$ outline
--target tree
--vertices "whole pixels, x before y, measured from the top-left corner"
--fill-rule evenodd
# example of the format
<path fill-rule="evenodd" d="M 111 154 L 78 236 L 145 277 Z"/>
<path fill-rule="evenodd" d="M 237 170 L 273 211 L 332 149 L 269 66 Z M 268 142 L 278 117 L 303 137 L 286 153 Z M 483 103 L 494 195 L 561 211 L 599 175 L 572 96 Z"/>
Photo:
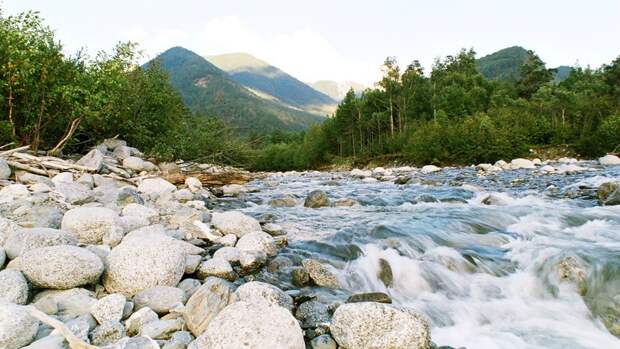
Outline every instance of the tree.
<path fill-rule="evenodd" d="M 526 59 L 521 68 L 521 76 L 517 84 L 520 97 L 528 99 L 541 87 L 552 82 L 554 75 L 554 70 L 546 68 L 544 63 L 534 52 L 530 50 Z"/>

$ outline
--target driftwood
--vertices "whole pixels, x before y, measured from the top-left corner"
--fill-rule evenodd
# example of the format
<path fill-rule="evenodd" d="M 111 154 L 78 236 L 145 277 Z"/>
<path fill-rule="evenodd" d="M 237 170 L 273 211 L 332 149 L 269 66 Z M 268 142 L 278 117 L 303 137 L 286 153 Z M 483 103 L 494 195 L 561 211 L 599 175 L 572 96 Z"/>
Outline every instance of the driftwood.
<path fill-rule="evenodd" d="M 28 306 L 27 308 L 31 316 L 32 316 L 43 323 L 48 325 L 52 327 L 57 332 L 62 335 L 69 344 L 69 348 L 74 349 L 100 349 L 100 347 L 91 345 L 83 341 L 78 337 L 74 335 L 71 331 L 65 324 L 58 320 L 42 312 L 33 306 Z"/>
<path fill-rule="evenodd" d="M 49 171 L 47 170 L 34 167 L 24 164 L 15 161 L 7 160 L 8 165 L 17 169 L 29 172 L 36 174 L 50 177 L 55 175 L 59 172 L 53 171 Z"/>
<path fill-rule="evenodd" d="M 249 173 L 234 171 L 229 172 L 211 173 L 178 173 L 164 174 L 163 178 L 172 183 L 177 185 L 183 183 L 187 177 L 194 177 L 200 180 L 201 183 L 205 186 L 221 186 L 231 184 L 246 184 L 254 178 Z"/>

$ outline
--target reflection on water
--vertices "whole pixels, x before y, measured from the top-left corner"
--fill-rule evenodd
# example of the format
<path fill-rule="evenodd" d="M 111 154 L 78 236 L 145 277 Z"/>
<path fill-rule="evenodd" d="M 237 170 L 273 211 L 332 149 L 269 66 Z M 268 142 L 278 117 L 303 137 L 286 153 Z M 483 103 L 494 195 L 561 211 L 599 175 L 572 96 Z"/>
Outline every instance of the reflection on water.
<path fill-rule="evenodd" d="M 471 349 L 512 348 L 620 348 L 620 339 L 612 335 L 605 325 L 620 334 L 620 207 L 598 207 L 593 197 L 597 186 L 611 178 L 620 179 L 620 167 L 569 175 L 537 175 L 530 170 L 510 171 L 479 178 L 473 169 L 448 169 L 436 174 L 426 176 L 413 172 L 418 184 L 396 185 L 391 182 L 368 182 L 352 178 L 343 173 L 315 173 L 270 177 L 268 187 L 261 181 L 250 184 L 261 190 L 248 198 L 255 203 L 244 209 L 248 213 L 257 216 L 268 212 L 275 213 L 277 222 L 289 232 L 289 246 L 282 254 L 295 258 L 311 256 L 331 263 L 345 287 L 344 291 L 319 290 L 327 297 L 342 300 L 349 292 L 380 291 L 388 293 L 396 303 L 412 307 L 426 314 L 431 321 L 433 341 L 439 345 L 463 346 Z M 301 204 L 306 194 L 315 189 L 325 190 L 332 200 L 347 198 L 357 200 L 360 206 L 307 209 Z M 273 208 L 263 203 L 284 194 L 296 196 L 301 203 L 295 207 Z M 379 278 L 381 258 L 392 268 L 393 282 L 388 288 Z"/>

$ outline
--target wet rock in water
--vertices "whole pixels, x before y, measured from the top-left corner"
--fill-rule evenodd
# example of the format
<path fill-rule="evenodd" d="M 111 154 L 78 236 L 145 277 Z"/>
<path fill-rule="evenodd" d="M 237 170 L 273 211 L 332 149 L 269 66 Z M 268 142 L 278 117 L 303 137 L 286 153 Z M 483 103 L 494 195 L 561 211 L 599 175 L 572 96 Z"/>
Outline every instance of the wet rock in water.
<path fill-rule="evenodd" d="M 401 185 L 405 185 L 411 182 L 414 179 L 410 176 L 399 176 L 394 180 L 394 184 Z"/>
<path fill-rule="evenodd" d="M 620 182 L 607 182 L 600 185 L 597 191 L 598 202 L 602 205 L 620 205 Z"/>
<path fill-rule="evenodd" d="M 310 280 L 310 277 L 308 272 L 305 268 L 301 267 L 296 267 L 291 271 L 292 283 L 297 287 L 303 287 L 309 284 Z"/>
<path fill-rule="evenodd" d="M 302 262 L 303 267 L 308 273 L 310 278 L 317 286 L 333 288 L 340 288 L 340 284 L 336 276 L 324 265 L 320 262 L 312 259 L 304 259 Z"/>
<path fill-rule="evenodd" d="M 48 228 L 29 228 L 15 231 L 10 234 L 4 246 L 7 255 L 10 259 L 14 259 L 26 252 L 37 248 L 48 247 L 60 245 L 77 245 L 77 240 L 70 234 L 64 231 Z"/>
<path fill-rule="evenodd" d="M 382 258 L 379 258 L 379 270 L 377 275 L 378 279 L 382 281 L 383 284 L 387 287 L 391 287 L 393 284 L 393 274 L 391 266 L 388 261 Z"/>
<path fill-rule="evenodd" d="M 324 304 L 317 301 L 309 301 L 301 304 L 297 309 L 295 313 L 295 316 L 301 323 L 302 328 L 315 328 L 322 324 L 329 323 L 330 319 L 329 311 L 328 306 Z"/>
<path fill-rule="evenodd" d="M 143 290 L 157 286 L 176 286 L 184 274 L 186 258 L 186 252 L 175 240 L 166 236 L 157 234 L 144 234 L 143 236 L 125 237 L 121 243 L 112 250 L 108 258 L 107 268 L 103 283 L 107 291 L 113 293 L 118 292 L 130 297 Z"/>
<path fill-rule="evenodd" d="M 357 201 L 352 199 L 344 198 L 345 199 L 340 199 L 334 202 L 334 206 L 339 207 L 351 207 L 360 203 Z"/>
<path fill-rule="evenodd" d="M 620 165 L 620 157 L 613 155 L 609 154 L 598 159 L 598 160 L 600 164 L 605 166 Z"/>
<path fill-rule="evenodd" d="M 64 245 L 34 249 L 26 252 L 11 262 L 10 266 L 20 270 L 33 285 L 40 288 L 57 289 L 69 289 L 85 285 L 96 284 L 104 270 L 104 266 L 100 258 L 86 249 L 74 246 Z"/>
<path fill-rule="evenodd" d="M 564 256 L 555 264 L 555 268 L 559 277 L 561 281 L 568 281 L 574 283 L 577 287 L 580 293 L 580 294 L 584 295 L 587 290 L 587 286 L 586 281 L 587 273 L 586 264 L 581 258 L 574 256 Z"/>
<path fill-rule="evenodd" d="M 232 297 L 232 302 L 241 301 L 253 304 L 257 304 L 259 303 L 269 305 L 276 305 L 288 309 L 289 311 L 293 309 L 293 299 L 288 295 L 278 288 L 272 285 L 263 282 L 253 281 L 254 282 L 249 282 L 242 285 L 235 291 Z"/>
<path fill-rule="evenodd" d="M 108 321 L 114 321 L 119 322 L 123 317 L 124 308 L 127 302 L 125 297 L 121 294 L 111 294 L 100 299 L 93 305 L 90 312 L 100 325 Z"/>
<path fill-rule="evenodd" d="M 426 165 L 421 168 L 421 172 L 424 174 L 429 174 L 435 172 L 441 171 L 441 168 L 434 165 Z"/>
<path fill-rule="evenodd" d="M 62 220 L 61 229 L 73 234 L 79 242 L 87 244 L 100 244 L 106 236 L 117 234 L 121 229 L 117 224 L 119 218 L 117 213 L 110 209 L 101 207 L 79 207 L 66 212 Z"/>
<path fill-rule="evenodd" d="M 26 279 L 20 271 L 13 269 L 8 269 L 0 271 L 0 302 L 8 302 L 22 305 L 27 303 L 29 294 L 29 287 Z"/>
<path fill-rule="evenodd" d="M 339 306 L 334 313 L 330 327 L 332 335 L 338 344 L 345 348 L 368 349 L 426 349 L 430 347 L 429 325 L 421 315 L 409 309 L 400 308 L 387 304 L 367 302 L 363 303 L 350 303 Z"/>
<path fill-rule="evenodd" d="M 374 302 L 381 303 L 391 304 L 392 300 L 389 295 L 381 292 L 371 292 L 369 293 L 360 293 L 351 295 L 347 300 L 346 303 Z"/>
<path fill-rule="evenodd" d="M 135 309 L 140 309 L 144 307 L 147 307 L 159 314 L 164 315 L 170 312 L 174 307 L 180 303 L 184 305 L 187 300 L 187 295 L 182 289 L 168 286 L 157 286 L 139 292 L 134 296 L 133 301 L 135 305 Z"/>
<path fill-rule="evenodd" d="M 224 195 L 229 196 L 236 196 L 242 193 L 244 193 L 248 191 L 248 190 L 245 186 L 237 184 L 228 184 L 230 185 L 226 185 L 221 188 Z"/>
<path fill-rule="evenodd" d="M 159 320 L 158 315 L 154 311 L 147 307 L 145 307 L 133 313 L 125 322 L 128 335 L 134 335 L 140 333 L 142 329 L 142 327 L 148 323 Z"/>
<path fill-rule="evenodd" d="M 337 349 L 337 344 L 332 337 L 328 334 L 325 334 L 320 336 L 316 337 L 310 341 L 311 348 L 314 349 Z"/>
<path fill-rule="evenodd" d="M 267 223 L 262 227 L 265 232 L 272 236 L 279 236 L 286 235 L 286 233 L 283 228 L 283 227 L 277 224 L 271 223 Z"/>
<path fill-rule="evenodd" d="M 213 258 L 208 260 L 201 263 L 198 268 L 196 273 L 199 279 L 204 279 L 210 277 L 216 277 L 224 279 L 230 281 L 234 281 L 237 279 L 237 275 L 228 261 L 222 258 Z"/>
<path fill-rule="evenodd" d="M 329 206 L 330 203 L 327 195 L 324 191 L 316 190 L 309 193 L 304 202 L 304 206 L 310 208 L 318 208 L 322 207 Z"/>
<path fill-rule="evenodd" d="M 255 304 L 244 302 L 235 302 L 223 309 L 211 322 L 204 333 L 191 344 L 187 349 L 217 349 L 240 348 L 267 348 L 290 349 L 305 349 L 303 333 L 297 321 L 288 310 L 278 306 L 271 306 L 261 303 Z"/>
<path fill-rule="evenodd" d="M 272 273 L 276 273 L 280 271 L 282 271 L 289 267 L 293 266 L 293 262 L 287 257 L 279 255 L 274 258 L 268 263 L 266 268 L 268 272 Z"/>
<path fill-rule="evenodd" d="M 244 235 L 249 233 L 262 231 L 260 224 L 257 220 L 238 211 L 227 211 L 221 213 L 217 212 L 213 213 L 211 222 L 215 228 L 219 230 L 223 235 L 232 234 L 240 238 Z"/>
<path fill-rule="evenodd" d="M 293 207 L 297 205 L 297 199 L 294 197 L 290 195 L 286 195 L 274 198 L 269 201 L 269 205 L 273 207 Z"/>
<path fill-rule="evenodd" d="M 30 315 L 27 309 L 23 306 L 5 302 L 0 302 L 0 348 L 7 349 L 19 349 L 31 343 L 34 339 L 39 327 L 39 321 Z"/>
<path fill-rule="evenodd" d="M 241 269 L 243 273 L 250 273 L 256 270 L 265 264 L 267 260 L 267 254 L 262 251 L 251 250 L 249 251 L 242 251 L 241 255 L 240 260 Z"/>
<path fill-rule="evenodd" d="M 438 203 L 439 201 L 439 200 L 431 195 L 426 194 L 422 194 L 415 199 L 416 203 Z"/>
<path fill-rule="evenodd" d="M 268 234 L 261 231 L 246 234 L 240 238 L 235 247 L 242 251 L 260 251 L 264 253 L 268 256 L 273 256 L 276 254 L 277 250 L 276 244 L 274 238 Z"/>
<path fill-rule="evenodd" d="M 205 282 L 190 298 L 187 302 L 185 309 L 184 318 L 188 329 L 196 336 L 202 335 L 212 319 L 231 302 L 232 295 L 234 291 L 234 286 L 229 282 L 219 278 L 213 277 L 208 277 Z"/>
<path fill-rule="evenodd" d="M 125 329 L 123 325 L 119 322 L 115 321 L 108 321 L 103 324 L 95 328 L 89 335 L 92 344 L 98 346 L 103 346 L 115 343 L 121 339 L 125 336 Z"/>

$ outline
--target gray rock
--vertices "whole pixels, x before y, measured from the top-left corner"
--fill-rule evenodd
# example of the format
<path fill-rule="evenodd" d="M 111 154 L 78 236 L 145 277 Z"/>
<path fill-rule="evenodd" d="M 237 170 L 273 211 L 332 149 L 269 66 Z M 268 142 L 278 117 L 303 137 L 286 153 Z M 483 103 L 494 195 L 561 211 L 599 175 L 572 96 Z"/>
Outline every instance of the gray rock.
<path fill-rule="evenodd" d="M 238 211 L 228 211 L 221 213 L 217 212 L 213 213 L 211 222 L 215 228 L 219 230 L 223 235 L 232 234 L 236 235 L 237 237 L 241 237 L 249 233 L 262 231 L 260 224 L 257 220 Z"/>
<path fill-rule="evenodd" d="M 116 138 L 111 138 L 103 140 L 103 144 L 107 149 L 111 151 L 115 150 L 120 147 L 125 147 L 127 146 L 127 142 L 123 140 Z"/>
<path fill-rule="evenodd" d="M 185 274 L 191 274 L 195 273 L 199 266 L 202 261 L 202 257 L 199 255 L 187 255 L 186 257 Z"/>
<path fill-rule="evenodd" d="M 267 260 L 267 255 L 262 251 L 249 250 L 251 251 L 242 251 L 240 259 L 241 271 L 244 273 L 250 273 L 256 270 L 265 264 Z"/>
<path fill-rule="evenodd" d="M 185 184 L 188 188 L 193 193 L 201 191 L 203 187 L 201 182 L 198 178 L 194 177 L 186 177 L 185 182 Z"/>
<path fill-rule="evenodd" d="M 293 299 L 288 295 L 278 288 L 272 285 L 263 282 L 253 281 L 254 282 L 249 282 L 242 285 L 236 290 L 232 297 L 233 301 L 240 301 L 253 304 L 261 303 L 268 305 L 277 305 L 287 309 L 290 311 L 293 309 Z"/>
<path fill-rule="evenodd" d="M 101 171 L 103 164 L 103 159 L 104 155 L 99 149 L 94 149 L 77 161 L 77 164 L 83 166 L 90 168 L 97 172 Z"/>
<path fill-rule="evenodd" d="M 104 266 L 100 258 L 86 249 L 74 246 L 64 245 L 59 246 L 45 247 L 32 250 L 26 252 L 11 262 L 11 265 L 22 272 L 31 283 L 36 287 L 61 290 L 74 288 L 84 285 L 96 284 L 104 270 Z"/>
<path fill-rule="evenodd" d="M 269 205 L 273 207 L 293 207 L 297 205 L 297 199 L 294 197 L 289 195 L 285 195 L 283 196 L 274 198 L 269 201 Z"/>
<path fill-rule="evenodd" d="M 117 194 L 116 202 L 118 206 L 123 207 L 129 204 L 135 204 L 144 205 L 145 202 L 136 189 L 129 186 L 127 186 L 120 189 Z"/>
<path fill-rule="evenodd" d="M 167 286 L 157 286 L 139 292 L 134 296 L 133 300 L 136 309 L 140 309 L 144 307 L 148 307 L 160 315 L 164 315 L 170 312 L 178 303 L 185 304 L 187 297 L 186 292 L 179 288 Z"/>
<path fill-rule="evenodd" d="M 113 149 L 112 155 L 118 159 L 118 160 L 122 161 L 127 158 L 131 157 L 131 152 L 130 148 L 124 145 L 117 147 Z"/>
<path fill-rule="evenodd" d="M 186 295 L 190 297 L 199 289 L 202 284 L 199 280 L 190 278 L 188 278 L 183 280 L 176 286 L 179 288 L 185 291 Z"/>
<path fill-rule="evenodd" d="M 295 316 L 301 323 L 302 328 L 315 328 L 322 324 L 329 323 L 330 319 L 329 311 L 328 306 L 324 304 L 317 301 L 309 301 L 301 304 L 297 309 L 295 313 Z"/>
<path fill-rule="evenodd" d="M 337 349 L 337 344 L 334 340 L 329 334 L 325 334 L 317 337 L 311 340 L 310 344 L 312 349 Z"/>
<path fill-rule="evenodd" d="M 28 229 L 21 229 L 11 233 L 5 244 L 5 248 L 7 255 L 10 259 L 14 259 L 24 253 L 37 248 L 48 247 L 60 245 L 77 245 L 77 240 L 70 234 L 60 230 L 49 228 L 30 228 Z"/>
<path fill-rule="evenodd" d="M 230 303 L 234 289 L 232 284 L 222 279 L 214 277 L 208 277 L 205 282 L 190 298 L 187 302 L 185 309 L 184 318 L 188 329 L 196 336 L 201 335 L 206 329 L 212 319 L 224 308 Z"/>
<path fill-rule="evenodd" d="M 30 192 L 26 186 L 22 184 L 11 184 L 0 189 L 0 197 L 3 202 L 9 202 L 15 200 L 15 199 L 26 198 L 30 196 Z"/>
<path fill-rule="evenodd" d="M 39 327 L 39 322 L 29 314 L 25 307 L 10 303 L 0 302 L 0 348 L 7 349 L 19 349 L 31 343 L 34 339 Z"/>
<path fill-rule="evenodd" d="M 48 290 L 38 293 L 33 300 L 34 306 L 40 310 L 49 314 L 50 312 L 45 310 L 55 309 L 53 313 L 63 316 L 71 317 L 83 315 L 89 315 L 92 307 L 97 301 L 94 297 L 94 293 L 85 289 L 77 288 L 66 290 Z"/>
<path fill-rule="evenodd" d="M 2 247 L 0 247 L 0 271 L 3 267 L 6 259 L 6 253 L 4 248 Z"/>
<path fill-rule="evenodd" d="M 392 299 L 387 294 L 380 292 L 371 292 L 369 293 L 360 293 L 351 295 L 347 300 L 346 303 L 374 302 L 381 303 L 392 304 Z"/>
<path fill-rule="evenodd" d="M 107 292 L 120 292 L 129 298 L 143 290 L 157 286 L 176 286 L 182 278 L 185 268 L 186 253 L 182 247 L 176 244 L 174 239 L 157 234 L 142 236 L 126 236 L 121 243 L 112 250 L 108 258 L 107 270 L 103 282 Z"/>
<path fill-rule="evenodd" d="M 169 339 L 173 333 L 183 330 L 184 326 L 184 320 L 181 318 L 177 318 L 175 319 L 163 320 L 158 320 L 149 322 L 142 326 L 140 333 L 140 335 L 150 337 L 150 338 L 163 340 L 164 339 Z"/>
<path fill-rule="evenodd" d="M 17 181 L 22 184 L 30 185 L 42 183 L 47 185 L 50 187 L 54 186 L 53 182 L 47 177 L 42 176 L 23 171 L 17 171 L 15 174 Z"/>
<path fill-rule="evenodd" d="M 269 256 L 273 256 L 277 253 L 277 249 L 276 244 L 272 236 L 268 234 L 261 231 L 253 232 L 244 235 L 237 241 L 236 248 L 242 251 L 259 251 L 263 252 Z"/>
<path fill-rule="evenodd" d="M 28 282 L 20 271 L 12 269 L 8 269 L 0 271 L 0 302 L 4 301 L 7 302 L 19 304 L 26 304 L 28 300 L 29 292 Z"/>
<path fill-rule="evenodd" d="M 346 348 L 373 349 L 410 349 L 414 348 L 425 349 L 430 348 L 429 326 L 426 320 L 420 315 L 411 310 L 380 303 L 368 302 L 364 303 L 350 303 L 339 306 L 334 313 L 330 327 L 332 335 L 339 345 Z"/>
<path fill-rule="evenodd" d="M 165 343 L 162 347 L 162 349 L 186 349 L 189 344 L 195 339 L 189 332 L 185 331 L 179 331 L 172 334 L 170 340 Z"/>
<path fill-rule="evenodd" d="M 4 159 L 0 159 L 0 180 L 4 180 L 8 179 L 11 175 L 12 172 L 11 169 L 7 163 Z"/>
<path fill-rule="evenodd" d="M 305 349 L 303 333 L 298 323 L 288 310 L 277 306 L 269 306 L 265 304 L 254 304 L 243 302 L 235 302 L 225 308 L 212 320 L 204 333 L 189 345 L 188 349 L 219 349 L 242 348 L 267 348 L 290 349 Z"/>
<path fill-rule="evenodd" d="M 219 249 L 213 254 L 213 258 L 218 258 L 223 259 L 227 261 L 232 264 L 236 264 L 240 263 L 240 260 L 242 252 L 241 250 L 235 247 L 223 247 Z"/>
<path fill-rule="evenodd" d="M 92 316 L 96 319 L 99 324 L 109 321 L 114 321 L 119 322 L 123 317 L 124 309 L 127 302 L 125 296 L 121 294 L 116 293 L 104 297 L 100 299 L 95 303 L 91 309 Z"/>
<path fill-rule="evenodd" d="M 92 344 L 98 346 L 103 346 L 115 343 L 121 339 L 125 336 L 125 329 L 123 325 L 119 322 L 115 321 L 108 321 L 97 327 L 90 333 L 90 339 Z"/>
<path fill-rule="evenodd" d="M 16 221 L 23 227 L 35 228 L 36 227 L 57 229 L 61 227 L 61 223 L 63 216 L 63 211 L 57 207 L 51 206 L 35 206 L 30 208 L 22 215 L 16 218 Z"/>
<path fill-rule="evenodd" d="M 159 344 L 154 340 L 150 338 L 142 336 L 134 336 L 136 337 L 127 338 L 125 343 L 122 349 L 160 349 Z"/>
<path fill-rule="evenodd" d="M 21 349 L 67 349 L 66 342 L 63 336 L 59 334 L 52 334 L 37 340 L 27 346 Z"/>
<path fill-rule="evenodd" d="M 143 326 L 150 322 L 156 321 L 159 319 L 157 314 L 149 308 L 145 307 L 140 309 L 135 312 L 127 319 L 125 323 L 128 336 L 129 335 L 134 335 L 140 333 Z"/>
<path fill-rule="evenodd" d="M 55 190 L 59 193 L 64 197 L 64 201 L 73 205 L 80 205 L 91 202 L 95 200 L 95 196 L 91 189 L 86 186 L 79 183 L 71 183 L 61 182 L 56 184 Z"/>
<path fill-rule="evenodd" d="M 119 218 L 117 213 L 110 209 L 101 207 L 79 207 L 66 212 L 62 220 L 61 229 L 67 231 L 75 236 L 79 242 L 89 244 L 100 244 L 106 236 L 117 233 L 121 228 L 116 224 Z"/>
<path fill-rule="evenodd" d="M 344 199 L 340 199 L 334 202 L 334 206 L 339 207 L 351 207 L 356 205 L 360 203 L 359 202 L 355 200 L 346 198 L 342 198 Z"/>
<path fill-rule="evenodd" d="M 131 170 L 138 173 L 144 170 L 145 168 L 145 161 L 140 158 L 132 156 L 131 156 L 124 158 L 122 162 L 124 168 Z"/>
<path fill-rule="evenodd" d="M 620 182 L 607 182 L 600 185 L 598 189 L 597 194 L 598 200 L 601 205 L 620 205 Z"/>
<path fill-rule="evenodd" d="M 265 232 L 272 236 L 277 236 L 286 235 L 286 233 L 283 228 L 283 227 L 277 224 L 271 223 L 267 223 L 262 227 Z"/>
<path fill-rule="evenodd" d="M 77 317 L 71 319 L 65 322 L 66 325 L 71 332 L 78 337 L 84 341 L 89 342 L 89 333 L 97 326 L 97 322 L 90 314 L 84 314 Z"/>
<path fill-rule="evenodd" d="M 310 192 L 306 198 L 304 204 L 305 207 L 312 208 L 318 208 L 326 206 L 329 206 L 330 203 L 327 194 L 324 192 L 319 190 L 315 190 L 315 191 Z"/>
<path fill-rule="evenodd" d="M 4 246 L 6 242 L 6 241 L 12 233 L 17 231 L 21 229 L 20 228 L 16 223 L 11 220 L 1 217 L 0 218 L 0 246 Z"/>
<path fill-rule="evenodd" d="M 302 262 L 303 267 L 308 273 L 310 278 L 317 286 L 333 288 L 339 288 L 340 284 L 336 276 L 324 265 L 320 262 L 312 259 L 304 259 Z"/>
<path fill-rule="evenodd" d="M 154 178 L 150 178 L 144 179 L 138 187 L 138 191 L 153 198 L 161 197 L 166 194 L 172 193 L 176 188 L 176 186 L 162 178 L 158 177 Z"/>
<path fill-rule="evenodd" d="M 217 277 L 231 281 L 236 281 L 237 275 L 234 271 L 230 263 L 224 259 L 220 258 L 213 258 L 208 260 L 201 263 L 198 268 L 196 273 L 199 279 L 204 279 L 212 276 Z"/>

